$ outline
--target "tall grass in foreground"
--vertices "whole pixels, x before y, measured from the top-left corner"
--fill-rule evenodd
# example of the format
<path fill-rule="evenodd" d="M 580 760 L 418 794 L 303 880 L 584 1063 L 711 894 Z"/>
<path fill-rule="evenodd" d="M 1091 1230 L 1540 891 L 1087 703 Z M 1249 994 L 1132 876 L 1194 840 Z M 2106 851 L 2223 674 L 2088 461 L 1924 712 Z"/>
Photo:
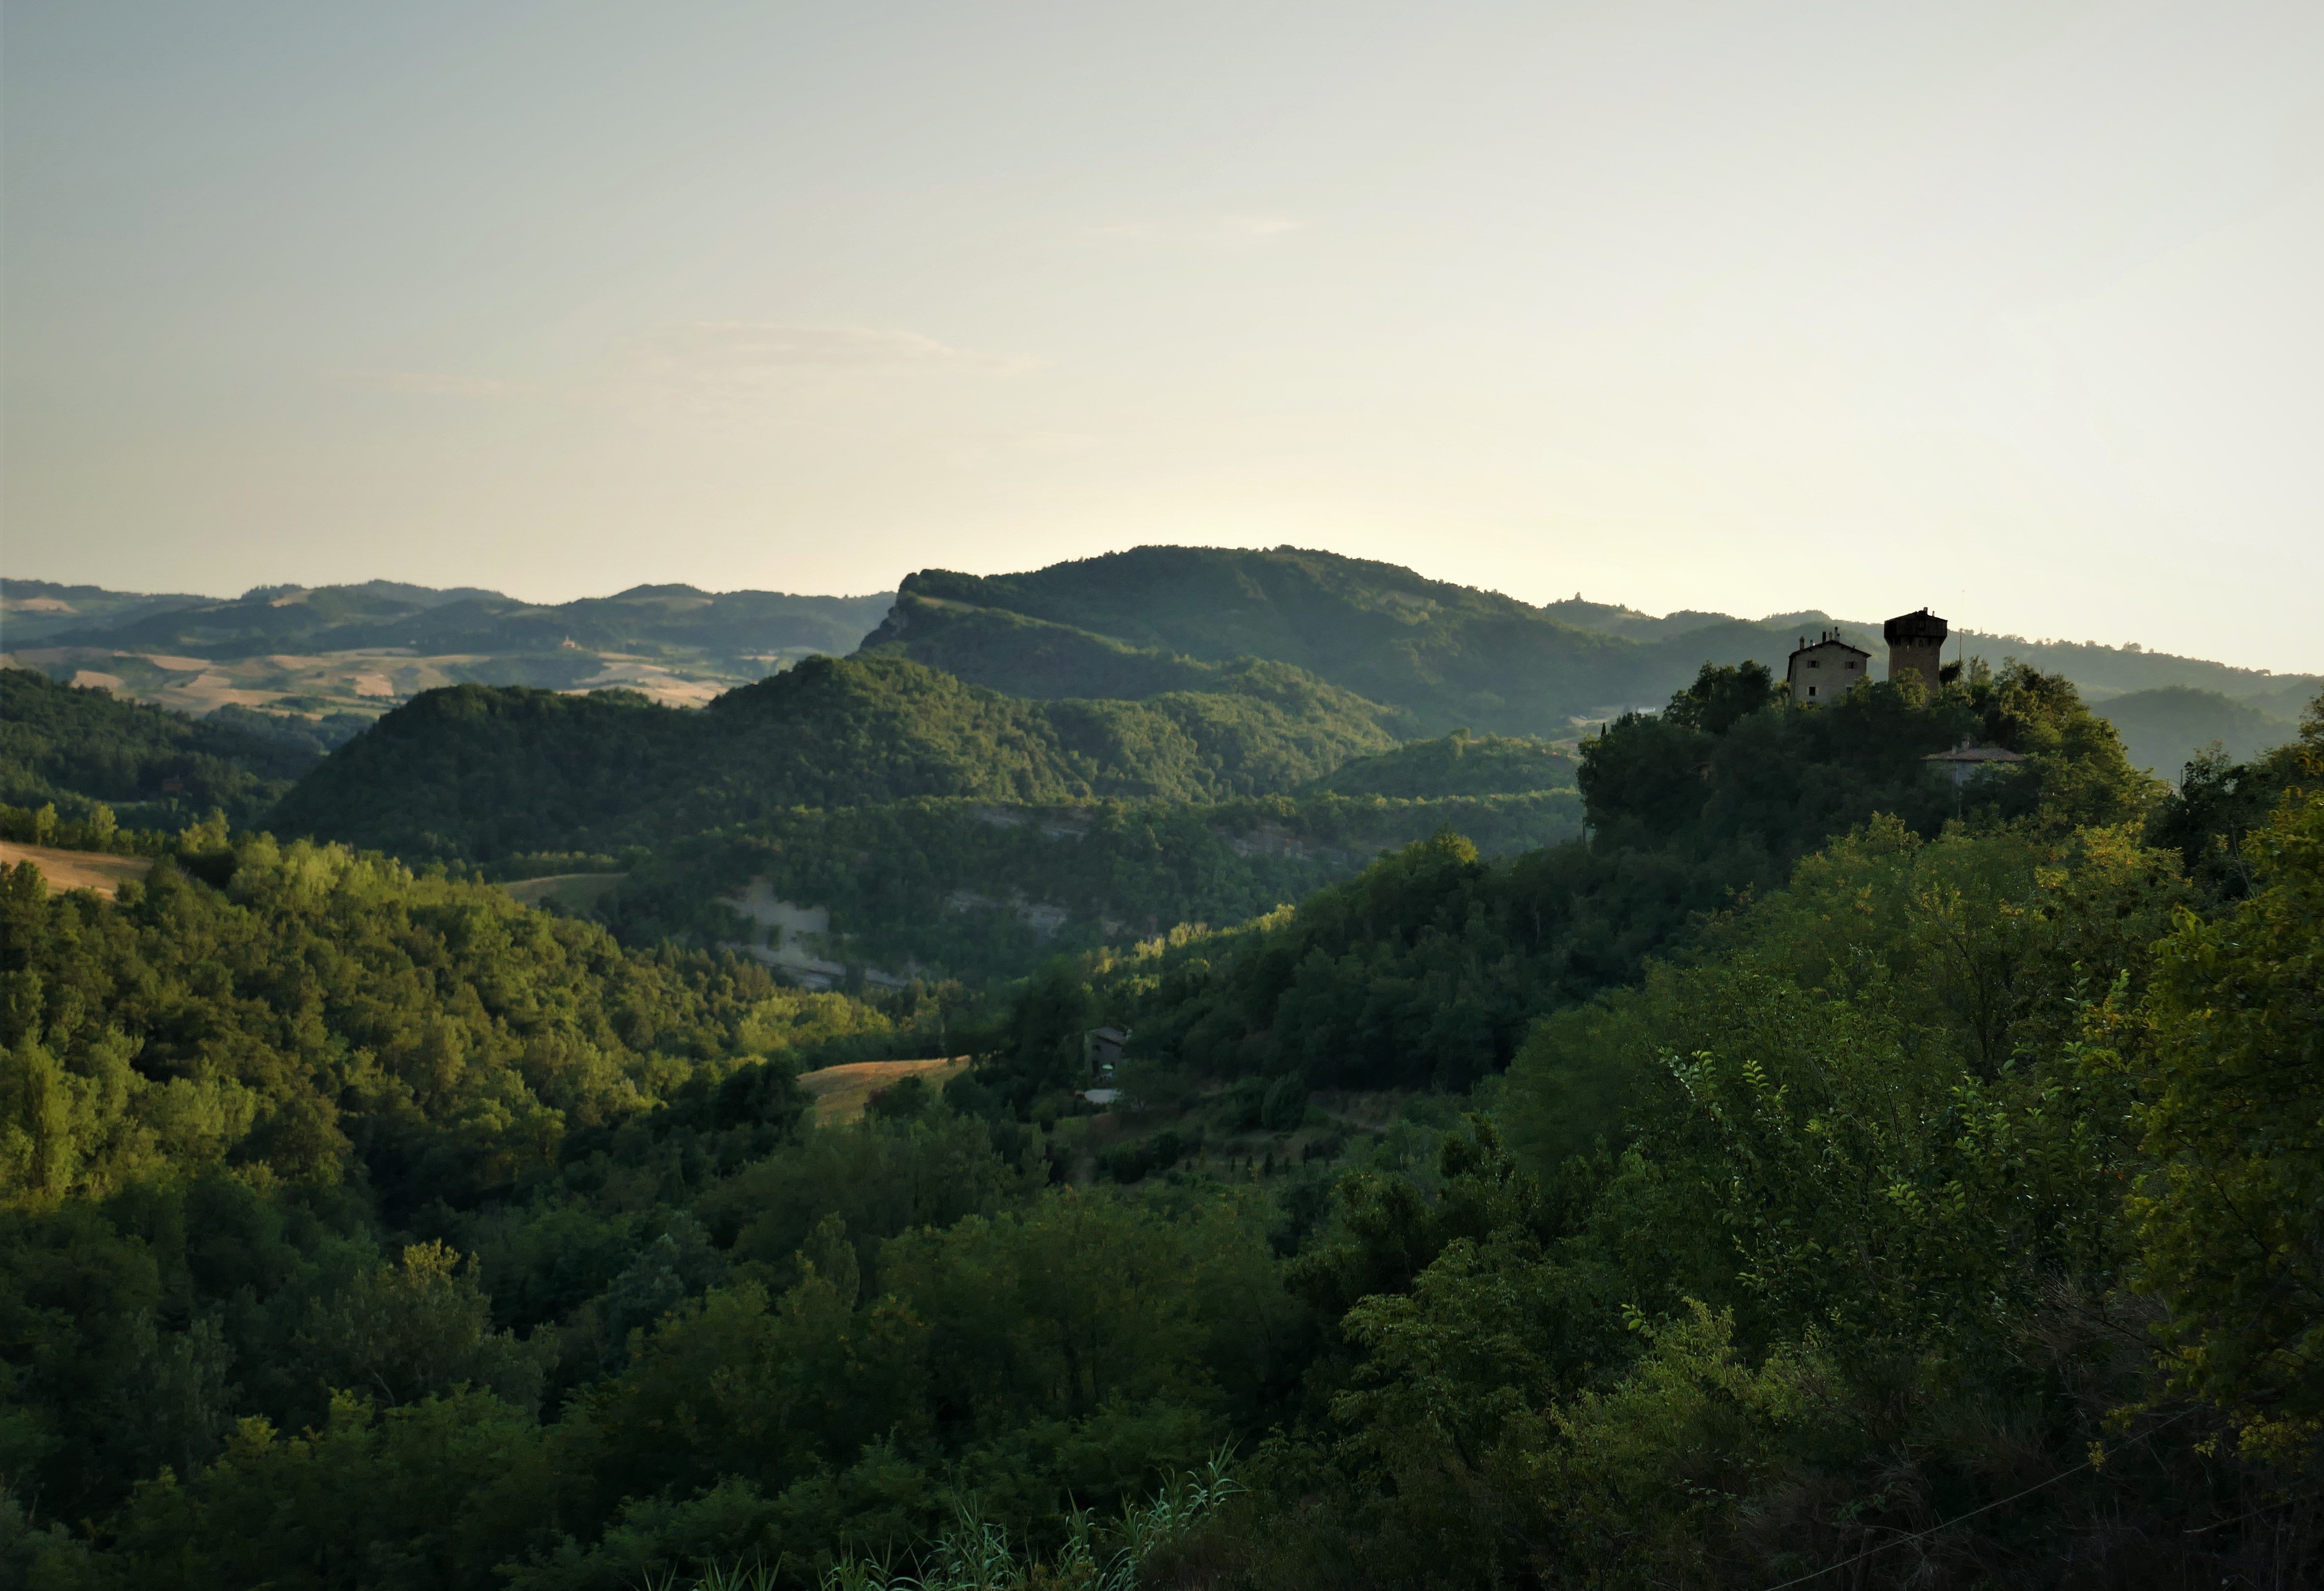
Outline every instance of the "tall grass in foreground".
<path fill-rule="evenodd" d="M 1068 1514 L 1068 1539 L 1053 1562 L 1044 1563 L 1028 1552 L 1020 1558 L 1003 1527 L 985 1522 L 968 1505 L 917 1561 L 917 1573 L 905 1572 L 876 1560 L 850 1557 L 825 1572 L 821 1591 L 1135 1591 L 1141 1568 L 1156 1552 L 1184 1539 L 1200 1522 L 1244 1488 L 1226 1472 L 1223 1450 L 1211 1458 L 1201 1471 L 1179 1476 L 1144 1504 L 1131 1503 L 1111 1526 L 1102 1526 L 1091 1512 L 1077 1507 Z M 775 1568 L 738 1564 L 729 1568 L 708 1565 L 698 1577 L 682 1584 L 673 1576 L 647 1586 L 646 1591 L 774 1591 L 779 1584 Z"/>

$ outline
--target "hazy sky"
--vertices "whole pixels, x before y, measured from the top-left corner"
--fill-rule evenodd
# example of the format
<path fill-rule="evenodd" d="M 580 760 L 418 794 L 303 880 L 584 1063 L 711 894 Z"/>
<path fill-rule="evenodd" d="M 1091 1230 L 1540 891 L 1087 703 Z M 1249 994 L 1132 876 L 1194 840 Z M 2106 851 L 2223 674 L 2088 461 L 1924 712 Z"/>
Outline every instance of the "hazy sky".
<path fill-rule="evenodd" d="M 1928 603 L 1978 628 L 2147 645 L 2282 669 L 2324 667 L 2324 5 L 1987 3 L 1234 5 L 152 4 L 8 0 L 5 25 L 5 572 L 152 590 L 391 577 L 558 599 L 652 581 L 826 592 L 881 590 L 918 566 L 1010 570 L 1148 541 L 1327 547 L 1538 601 L 1566 595 L 1756 613 L 1813 606 L 1869 618 Z"/>

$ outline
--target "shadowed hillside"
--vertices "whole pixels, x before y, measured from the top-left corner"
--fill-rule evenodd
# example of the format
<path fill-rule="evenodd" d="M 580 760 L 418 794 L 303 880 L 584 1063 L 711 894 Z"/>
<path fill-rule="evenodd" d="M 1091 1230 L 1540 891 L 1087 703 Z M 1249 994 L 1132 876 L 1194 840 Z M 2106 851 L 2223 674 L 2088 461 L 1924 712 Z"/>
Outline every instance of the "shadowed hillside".
<path fill-rule="evenodd" d="M 897 614 L 867 645 L 899 645 L 905 654 L 934 662 L 964 619 L 930 612 L 918 598 L 1001 611 L 1112 638 L 1130 647 L 1213 663 L 1252 655 L 1286 661 L 1371 700 L 1406 709 L 1425 729 L 1440 731 L 1462 723 L 1504 731 L 1565 731 L 1568 719 L 1621 701 L 1634 645 L 1559 623 L 1513 598 L 1425 579 L 1397 566 L 1302 551 L 1148 547 L 1014 575 L 987 578 L 926 570 L 905 580 Z M 1019 689 L 1015 677 L 1040 678 L 1039 671 L 1021 664 L 1011 676 L 990 651 L 982 673 L 997 688 Z"/>
<path fill-rule="evenodd" d="M 131 824 L 175 830 L 217 806 L 236 825 L 254 824 L 296 777 L 313 764 L 321 749 L 310 740 L 302 743 L 280 731 L 281 719 L 245 727 L 228 722 L 191 721 L 174 713 L 118 699 L 106 690 L 75 688 L 27 669 L 0 669 L 0 804 L 32 809 L 53 803 L 67 820 L 77 820 L 101 802 Z"/>
<path fill-rule="evenodd" d="M 1839 621 L 1814 610 L 1748 620 L 1703 611 L 1653 615 L 1576 596 L 1538 607 L 1491 592 L 1431 580 L 1396 566 L 1314 551 L 1150 547 L 1016 575 L 982 577 L 929 569 L 907 577 L 890 617 L 865 642 L 1021 696 L 1070 694 L 1074 671 L 1124 681 L 1139 694 L 1194 663 L 1249 656 L 1286 660 L 1360 695 L 1408 712 L 1420 733 L 1459 728 L 1560 739 L 1683 689 L 1702 666 L 1761 662 L 1778 674 L 1797 640 L 1828 628 L 1882 658 L 1878 621 Z M 2187 685 L 2289 720 L 2319 682 L 2124 647 L 1957 631 L 1958 650 L 1997 667 L 2013 660 L 2070 679 L 2093 704 L 2130 693 Z M 2219 713 L 2198 740 L 2237 738 L 2234 713 Z M 1900 592 L 1899 609 L 1922 599 Z"/>
<path fill-rule="evenodd" d="M 2298 722 L 2211 691 L 2180 685 L 2127 694 L 2107 700 L 2097 710 L 2118 728 L 2133 764 L 2175 783 L 2186 764 L 2210 745 L 2218 743 L 2231 760 L 2243 761 L 2297 738 Z"/>

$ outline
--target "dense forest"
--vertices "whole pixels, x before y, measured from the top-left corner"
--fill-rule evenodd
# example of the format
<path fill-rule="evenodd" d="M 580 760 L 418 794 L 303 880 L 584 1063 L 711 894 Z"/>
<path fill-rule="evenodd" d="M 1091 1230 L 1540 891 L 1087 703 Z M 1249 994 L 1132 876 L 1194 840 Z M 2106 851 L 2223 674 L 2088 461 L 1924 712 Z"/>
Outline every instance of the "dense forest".
<path fill-rule="evenodd" d="M 536 851 L 604 852 L 767 816 L 788 807 L 871 805 L 918 796 L 962 796 L 1016 803 L 1066 803 L 1114 797 L 1200 801 L 1288 791 L 1356 757 L 1393 748 L 1383 710 L 1285 666 L 1248 661 L 1223 671 L 1206 691 L 1171 693 L 1138 702 L 1093 699 L 1038 703 L 1001 695 L 898 658 L 818 658 L 721 697 L 699 713 L 659 707 L 634 694 L 608 691 L 577 696 L 535 690 L 469 686 L 429 693 L 394 712 L 304 778 L 274 813 L 275 826 L 421 859 L 483 860 Z"/>
<path fill-rule="evenodd" d="M 1459 725 L 1508 734 L 1566 737 L 1574 724 L 1664 699 L 1707 661 L 1731 666 L 1782 658 L 1799 638 L 1836 625 L 1831 616 L 1814 611 L 1747 620 L 1708 612 L 1650 615 L 1577 597 L 1536 606 L 1487 591 L 1427 579 L 1406 568 L 1314 550 L 1147 547 L 1010 575 L 973 576 L 932 568 L 907 577 L 887 621 L 864 641 L 866 650 L 898 653 L 1012 694 L 1074 694 L 1074 670 L 1118 681 L 1129 695 L 1164 688 L 1175 673 L 1247 657 L 1279 660 L 1410 715 L 1419 732 L 1440 733 Z M 2237 755 L 2292 739 L 2300 707 L 2324 682 L 2121 647 L 1959 632 L 1971 655 L 2022 663 L 2071 679 L 2109 716 L 2112 698 L 2133 695 L 2120 725 L 2138 746 L 2137 764 L 2167 777 L 2200 746 L 2220 739 Z M 1878 625 L 1841 622 L 1842 637 L 1877 650 Z"/>
<path fill-rule="evenodd" d="M 122 823 L 153 829 L 180 829 L 217 808 L 236 826 L 255 827 L 268 816 L 273 805 L 331 744 L 343 743 L 356 725 L 250 713 L 197 722 L 162 709 L 119 701 L 108 691 L 73 688 L 27 669 L 0 668 L 0 804 L 29 809 L 52 805 L 65 822 L 81 822 L 101 803 Z"/>
<path fill-rule="evenodd" d="M 1028 972 L 1049 955 L 1127 943 L 1189 924 L 1228 926 L 1353 876 L 1379 855 L 1450 827 L 1495 855 L 1531 851 L 1579 834 L 1583 806 L 1571 786 L 1518 793 L 1394 798 L 1324 793 L 1221 803 L 1104 802 L 1063 808 L 925 798 L 872 806 L 801 809 L 685 838 L 641 859 L 595 909 L 625 943 L 650 945 L 668 937 L 710 944 L 765 937 L 733 909 L 747 879 L 772 897 L 826 911 L 829 929 L 807 949 L 853 969 L 898 969 L 976 985 Z M 527 860 L 527 870 L 567 860 L 544 858 Z"/>
<path fill-rule="evenodd" d="M 1629 715 L 1588 743 L 1580 777 L 1591 838 L 1489 861 L 1457 833 L 1416 845 L 1290 910 L 1111 964 L 1068 1001 L 1133 1030 L 1139 1047 L 1205 1076 L 1256 1075 L 1267 1088 L 1472 1088 L 1507 1065 L 1534 1021 L 1608 989 L 1630 984 L 1702 920 L 1780 886 L 1799 857 L 1874 818 L 1932 839 L 1949 821 L 2097 827 L 2131 820 L 2152 801 L 2155 786 L 2127 767 L 2116 737 L 2061 682 L 2021 668 L 1975 677 L 1929 698 L 1914 684 L 1857 691 L 1826 710 L 1792 711 L 1763 667 L 1709 667 L 1658 715 Z M 1932 775 L 1925 757 L 1967 738 L 2019 751 L 2027 760 L 1961 788 Z M 1027 1099 L 1055 1084 L 1057 1049 L 1038 1022 L 1019 1039 L 1010 1091 Z"/>
<path fill-rule="evenodd" d="M 2199 762 L 2165 793 L 2063 681 L 2019 667 L 1794 710 L 1758 667 L 1705 667 L 1666 705 L 1584 740 L 1575 776 L 1589 835 L 1488 856 L 1452 826 L 1254 921 L 1060 954 L 1016 986 L 806 993 L 742 956 L 521 907 L 498 887 L 332 843 L 192 825 L 115 897 L 51 893 L 30 864 L 0 882 L 0 1565 L 39 1587 L 865 1586 L 1770 1586 L 1821 1572 L 1851 1586 L 2299 1585 L 2324 1571 L 2324 702 L 2290 748 Z M 887 663 L 804 674 L 788 707 L 750 705 L 760 763 L 832 770 L 898 805 L 849 816 L 758 811 L 701 842 L 839 856 L 829 824 L 1117 868 L 1161 813 L 1031 783 L 1073 767 L 1054 719 Z M 539 792 L 554 822 L 595 823 L 678 750 L 678 715 L 616 700 L 450 692 L 424 705 L 456 723 L 357 740 L 329 761 L 420 801 L 429 771 L 480 769 L 495 801 L 614 722 L 633 749 Z M 1384 755 L 1350 782 L 1201 826 L 1240 835 L 1419 803 L 1399 782 L 1552 761 L 1540 748 L 1458 740 Z M 798 1078 L 835 1059 L 971 1054 L 942 1087 L 897 1082 L 853 1122 L 825 1121 Z M 1015 725 L 1020 761 L 946 760 L 942 733 L 875 758 L 892 712 Z M 974 791 L 914 786 L 934 767 L 1119 830 L 1100 845 L 975 816 Z M 1966 737 L 2026 758 L 1957 786 L 1924 759 Z M 1095 1025 L 1130 1029 L 1111 1109 L 1088 1104 Z M 481 815 L 435 805 L 409 819 L 416 832 L 494 835 Z"/>
<path fill-rule="evenodd" d="M 1059 660 L 1090 654 L 1101 636 L 1159 665 L 1175 657 L 1210 665 L 1253 656 L 1292 664 L 1361 696 L 1407 712 L 1425 732 L 1440 733 L 1456 725 L 1520 734 L 1563 734 L 1570 718 L 1606 704 L 1655 699 L 1656 680 L 1637 667 L 1647 648 L 1628 639 L 1574 629 L 1509 597 L 1430 582 L 1396 566 L 1315 554 L 1152 547 L 1017 575 L 977 577 L 926 570 L 906 578 L 890 620 L 864 645 L 953 668 L 997 689 L 1036 695 L 1047 688 Z"/>

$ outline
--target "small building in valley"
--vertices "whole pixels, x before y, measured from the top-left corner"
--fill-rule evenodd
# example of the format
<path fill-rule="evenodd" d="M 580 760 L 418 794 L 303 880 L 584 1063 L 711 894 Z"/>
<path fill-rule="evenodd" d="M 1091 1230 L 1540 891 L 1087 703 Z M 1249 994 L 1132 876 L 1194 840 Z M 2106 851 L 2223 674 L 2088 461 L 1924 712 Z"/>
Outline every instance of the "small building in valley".
<path fill-rule="evenodd" d="M 1130 1035 L 1130 1031 L 1120 1026 L 1107 1025 L 1089 1030 L 1084 1035 L 1084 1059 L 1091 1077 L 1102 1081 L 1111 1081 L 1123 1056 L 1124 1048 Z"/>
<path fill-rule="evenodd" d="M 1787 669 L 1787 682 L 1794 704 L 1819 705 L 1845 694 L 1849 689 L 1868 677 L 1868 653 L 1840 639 L 1836 630 L 1825 630 L 1813 644 L 1802 636 L 1799 648 L 1791 654 Z"/>

